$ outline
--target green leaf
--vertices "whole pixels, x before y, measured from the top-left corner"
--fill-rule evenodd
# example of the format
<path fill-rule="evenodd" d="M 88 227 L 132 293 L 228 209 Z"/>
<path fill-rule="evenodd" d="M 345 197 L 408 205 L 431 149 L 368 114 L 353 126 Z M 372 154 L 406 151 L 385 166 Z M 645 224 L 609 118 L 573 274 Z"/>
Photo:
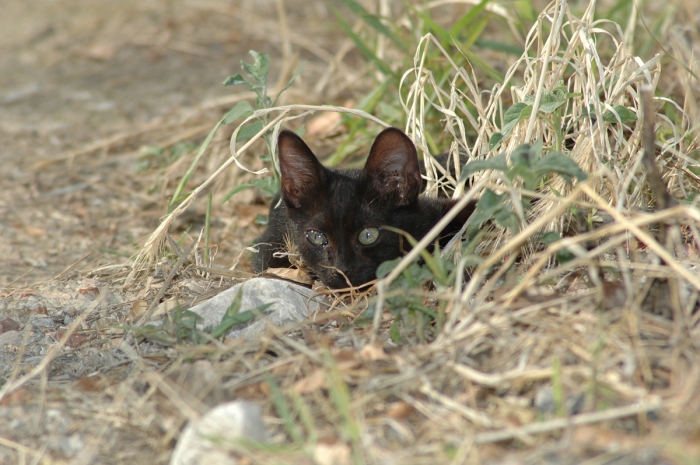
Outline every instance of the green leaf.
<path fill-rule="evenodd" d="M 399 318 L 395 318 L 390 328 L 390 332 L 389 333 L 392 340 L 395 344 L 400 344 L 401 342 L 401 337 L 399 325 Z"/>
<path fill-rule="evenodd" d="M 251 182 L 254 186 L 262 190 L 266 197 L 271 197 L 275 195 L 280 190 L 279 185 L 276 179 L 272 176 L 268 176 L 263 178 L 254 178 Z"/>
<path fill-rule="evenodd" d="M 513 169 L 517 171 L 522 169 L 529 170 L 532 164 L 532 162 L 537 160 L 537 156 L 538 154 L 536 150 L 532 150 L 532 146 L 528 144 L 523 144 L 514 150 L 511 155 L 511 164 Z M 540 148 L 541 151 L 541 145 Z"/>
<path fill-rule="evenodd" d="M 168 157 L 169 161 L 174 161 L 179 159 L 183 156 L 189 153 L 195 149 L 197 145 L 190 142 L 182 142 L 174 145 L 171 149 Z"/>
<path fill-rule="evenodd" d="M 235 74 L 237 75 L 227 77 L 223 82 L 223 86 L 227 86 L 238 85 L 243 84 L 250 85 L 242 76 L 241 74 Z"/>
<path fill-rule="evenodd" d="M 567 90 L 565 86 L 562 85 L 557 87 L 553 91 L 545 90 L 544 89 L 538 110 L 546 114 L 551 114 L 559 107 L 567 102 L 569 95 L 566 91 Z M 535 96 L 534 94 L 528 94 L 523 97 L 523 102 L 529 105 L 534 104 Z"/>
<path fill-rule="evenodd" d="M 506 202 L 509 197 L 509 193 L 505 193 L 498 195 L 489 189 L 486 189 L 478 201 L 475 212 L 472 215 L 472 224 L 479 228 L 484 223 L 489 220 L 499 211 L 505 208 Z"/>
<path fill-rule="evenodd" d="M 546 114 L 550 114 L 552 113 L 561 106 L 566 103 L 566 100 L 560 101 L 562 100 L 558 101 L 554 101 L 550 102 L 542 103 L 538 109 L 538 111 L 542 112 Z"/>
<path fill-rule="evenodd" d="M 619 117 L 619 121 L 623 124 L 633 122 L 638 120 L 636 114 L 626 107 L 621 105 L 614 105 L 613 108 L 614 112 L 610 110 L 605 111 L 603 115 L 603 121 L 610 123 L 618 123 L 618 115 Z"/>
<path fill-rule="evenodd" d="M 268 223 L 268 218 L 263 215 L 258 213 L 255 222 L 254 220 L 255 224 L 266 226 Z"/>
<path fill-rule="evenodd" d="M 530 117 L 532 110 L 532 105 L 523 102 L 519 102 L 510 107 L 506 112 L 504 116 L 504 124 L 501 130 L 504 139 L 509 136 L 516 124 Z"/>
<path fill-rule="evenodd" d="M 390 29 L 380 21 L 380 20 L 377 16 L 370 13 L 361 5 L 353 0 L 343 0 L 341 1 L 369 26 L 388 38 L 398 47 L 403 51 L 407 53 L 409 52 L 407 45 Z"/>
<path fill-rule="evenodd" d="M 560 234 L 554 231 L 550 231 L 539 238 L 539 241 L 543 243 L 548 245 L 553 243 L 561 239 L 561 238 Z"/>
<path fill-rule="evenodd" d="M 503 199 L 502 195 L 495 194 L 492 190 L 486 189 L 482 195 L 477 203 L 477 208 L 486 211 L 490 210 L 497 206 L 503 206 Z"/>
<path fill-rule="evenodd" d="M 620 118 L 620 122 L 624 124 L 637 121 L 637 115 L 628 108 L 621 105 L 613 105 L 614 110 Z M 615 113 L 607 109 L 603 114 L 603 121 L 610 123 L 619 123 Z M 582 116 L 588 116 L 595 119 L 595 109 L 592 104 L 587 107 L 582 109 Z"/>
<path fill-rule="evenodd" d="M 257 306 L 255 309 L 242 312 L 239 313 L 242 300 L 242 289 L 239 290 L 231 304 L 224 314 L 220 323 L 215 328 L 211 329 L 210 333 L 212 337 L 217 338 L 226 334 L 229 330 L 235 326 L 243 324 L 255 318 L 256 315 L 263 312 L 275 302 L 267 303 Z"/>
<path fill-rule="evenodd" d="M 414 11 L 414 13 L 418 16 L 424 21 L 430 32 L 440 39 L 443 45 L 454 43 L 451 34 L 436 22 L 427 14 L 419 10 L 412 6 L 409 7 Z"/>
<path fill-rule="evenodd" d="M 236 140 L 237 142 L 241 142 L 249 139 L 260 132 L 264 126 L 262 121 L 256 121 L 240 129 L 237 135 Z"/>
<path fill-rule="evenodd" d="M 244 183 L 237 186 L 227 193 L 221 202 L 222 204 L 228 201 L 231 197 L 240 192 L 246 189 L 256 187 L 252 184 L 248 183 Z"/>
<path fill-rule="evenodd" d="M 389 274 L 396 266 L 401 259 L 402 258 L 399 258 L 387 261 L 380 264 L 376 271 L 377 278 L 383 278 Z"/>
<path fill-rule="evenodd" d="M 351 28 L 337 9 L 331 5 L 333 11 L 345 31 L 363 55 L 375 65 L 380 72 L 387 76 L 393 76 L 394 74 L 388 65 L 375 54 L 370 48 Z"/>
<path fill-rule="evenodd" d="M 563 177 L 567 182 L 571 182 L 574 177 L 580 181 L 587 179 L 587 174 L 570 158 L 565 155 L 558 152 L 551 152 L 540 159 L 533 167 L 534 171 L 541 175 L 545 175 L 551 173 L 556 173 Z"/>
<path fill-rule="evenodd" d="M 493 134 L 492 135 L 489 141 L 489 151 L 492 151 L 496 149 L 500 144 L 504 137 L 502 133 L 498 132 L 497 132 Z"/>
<path fill-rule="evenodd" d="M 223 117 L 221 121 L 223 125 L 227 125 L 236 120 L 243 117 L 247 117 L 251 115 L 254 111 L 251 105 L 246 101 L 241 101 L 232 109 L 227 112 Z"/>
<path fill-rule="evenodd" d="M 509 230 L 513 233 L 519 231 L 520 227 L 520 221 L 518 217 L 511 209 L 504 208 L 498 211 L 493 215 L 494 219 L 498 225 Z"/>
<path fill-rule="evenodd" d="M 490 1 L 491 0 L 482 0 L 479 4 L 473 7 L 453 25 L 449 32 L 450 34 L 454 36 L 458 34 L 471 25 L 476 18 L 485 8 Z"/>
<path fill-rule="evenodd" d="M 280 190 L 275 179 L 271 175 L 263 178 L 255 178 L 249 183 L 240 184 L 227 193 L 221 202 L 223 204 L 236 194 L 244 190 L 255 187 L 261 189 L 267 197 L 272 197 Z"/>
<path fill-rule="evenodd" d="M 522 56 L 524 52 L 523 48 L 491 40 L 490 40 L 480 38 L 475 41 L 474 45 L 484 48 L 493 50 L 498 52 L 502 52 L 517 56 Z"/>
<path fill-rule="evenodd" d="M 250 49 L 249 53 L 254 59 L 253 63 L 251 64 L 241 61 L 241 67 L 255 79 L 256 83 L 260 86 L 260 90 L 264 91 L 267 81 L 270 58 L 268 54 L 260 53 Z"/>
<path fill-rule="evenodd" d="M 468 29 L 468 33 L 465 40 L 458 45 L 461 50 L 469 50 L 474 44 L 478 39 L 490 21 L 490 14 L 485 15 L 480 19 L 473 22 Z M 471 12 L 475 10 L 478 6 L 469 11 Z M 450 31 L 451 35 L 457 35 L 455 34 Z M 483 0 L 480 5 L 484 4 Z"/>
<path fill-rule="evenodd" d="M 508 167 L 506 163 L 506 153 L 501 153 L 493 157 L 485 160 L 475 160 L 468 163 L 463 167 L 459 182 L 461 183 L 474 173 L 478 171 L 489 170 L 498 170 L 504 173 L 508 171 Z"/>
<path fill-rule="evenodd" d="M 555 257 L 558 262 L 562 264 L 572 260 L 575 258 L 575 255 L 566 248 L 563 248 L 556 252 Z"/>

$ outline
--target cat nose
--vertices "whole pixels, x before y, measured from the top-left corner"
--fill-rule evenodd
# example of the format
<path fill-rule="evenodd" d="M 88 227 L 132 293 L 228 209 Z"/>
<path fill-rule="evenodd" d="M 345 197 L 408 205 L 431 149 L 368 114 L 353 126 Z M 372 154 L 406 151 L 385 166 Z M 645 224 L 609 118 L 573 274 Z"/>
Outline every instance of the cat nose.
<path fill-rule="evenodd" d="M 341 264 L 336 264 L 334 271 L 337 276 L 339 280 L 346 282 L 351 281 L 352 269 L 350 266 Z"/>

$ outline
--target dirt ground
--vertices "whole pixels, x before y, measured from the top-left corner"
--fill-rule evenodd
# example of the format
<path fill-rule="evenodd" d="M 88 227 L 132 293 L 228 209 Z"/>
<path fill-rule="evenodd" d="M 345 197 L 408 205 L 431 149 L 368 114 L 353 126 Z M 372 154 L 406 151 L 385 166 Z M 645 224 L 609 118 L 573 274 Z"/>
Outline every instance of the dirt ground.
<path fill-rule="evenodd" d="M 157 145 L 164 137 L 156 129 L 181 122 L 183 132 L 199 126 L 199 132 L 184 140 L 199 140 L 229 106 L 218 104 L 216 98 L 225 98 L 243 89 L 222 87 L 224 77 L 240 72 L 240 59 L 249 60 L 247 50 L 254 49 L 278 57 L 282 54 L 280 35 L 246 21 L 246 9 L 255 17 L 276 19 L 275 1 L 240 2 L 128 1 L 115 3 L 64 1 L 4 1 L 0 25 L 0 160 L 3 167 L 0 176 L 0 286 L 32 283 L 56 276 L 70 264 L 83 259 L 78 265 L 92 268 L 121 258 L 115 253 L 132 254 L 132 244 L 153 230 L 166 204 L 161 190 L 151 195 L 152 180 L 137 171 L 141 145 Z M 295 7 L 292 12 L 307 15 L 306 25 L 319 24 L 317 7 L 306 13 Z M 273 59 L 272 79 L 281 61 Z M 315 66 L 306 66 L 307 75 L 313 75 Z"/>
<path fill-rule="evenodd" d="M 271 55 L 271 85 L 286 81 L 300 61 L 307 61 L 302 74 L 286 95 L 287 102 L 341 104 L 359 95 L 362 82 L 322 85 L 336 52 L 351 49 L 327 2 L 292 0 L 118 0 L 3 0 L 0 18 L 0 378 L 0 463 L 166 464 L 187 416 L 156 388 L 168 376 L 180 376 L 179 368 L 206 357 L 219 362 L 194 378 L 245 372 L 244 381 L 225 385 L 211 395 L 217 400 L 239 397 L 264 403 L 268 422 L 281 425 L 261 372 L 254 374 L 253 362 L 310 374 L 317 368 L 307 361 L 297 361 L 294 346 L 268 342 L 243 346 L 176 346 L 175 342 L 129 345 L 128 333 L 118 325 L 132 323 L 158 294 L 173 262 L 165 262 L 139 286 L 120 288 L 136 245 L 157 227 L 185 165 L 167 159 L 168 150 L 200 142 L 226 111 L 248 96 L 245 88 L 220 85 L 227 76 L 239 73 L 250 49 Z M 561 464 L 576 463 L 667 463 L 665 449 L 688 450 L 687 457 L 698 457 L 697 421 L 677 422 L 650 440 L 639 431 L 653 430 L 654 415 L 639 415 L 638 421 L 620 421 L 611 428 L 579 428 L 573 437 L 568 431 L 526 459 L 506 457 L 500 441 L 481 450 L 483 463 Z M 216 266 L 229 267 L 261 229 L 253 220 L 268 207 L 249 190 L 213 213 L 212 239 L 217 249 Z M 189 305 L 230 286 L 235 279 L 204 280 L 194 272 L 182 272 L 168 292 Z M 386 442 L 394 445 L 387 463 L 433 463 L 429 443 L 424 457 L 407 457 L 415 450 L 401 444 L 408 429 L 389 419 L 385 425 L 369 417 L 370 427 L 386 427 Z M 377 373 L 444 369 L 426 354 L 374 360 Z M 174 238 L 197 236 L 204 222 L 205 206 L 202 198 L 171 229 Z M 227 130 L 216 136 L 196 183 L 228 154 Z M 310 346 L 326 344 L 329 337 L 340 349 L 356 343 L 357 335 L 349 331 L 341 335 L 296 335 Z M 676 371 L 698 381 L 697 365 L 680 359 Z M 678 411 L 699 412 L 697 396 L 689 391 Z M 663 319 L 651 329 L 664 334 L 663 343 L 671 339 L 672 324 Z M 345 66 L 362 57 L 352 50 L 338 67 L 341 82 Z M 311 463 L 311 459 L 292 448 L 294 463 Z M 461 429 L 452 429 L 460 444 L 471 447 Z M 148 158 L 149 147 L 163 148 L 166 155 Z M 510 444 L 515 455 L 534 443 Z M 433 420 L 448 430 L 451 423 L 437 415 Z M 472 387 L 459 395 L 478 401 Z M 367 411 L 389 409 L 389 403 L 367 407 Z M 514 423 L 524 406 L 512 406 Z M 65 333 L 69 326 L 81 327 L 74 334 Z M 483 389 L 479 393 L 491 396 L 496 390 Z M 185 390 L 201 390 L 196 383 Z M 318 405 L 331 405 L 324 397 Z"/>
<path fill-rule="evenodd" d="M 6 0 L 0 15 L 0 265 L 0 323 L 4 337 L 0 368 L 5 379 L 22 359 L 21 372 L 38 365 L 63 328 L 91 303 L 106 280 L 83 279 L 85 271 L 127 263 L 136 243 L 157 227 L 174 184 L 158 184 L 157 177 L 139 170 L 144 146 L 170 147 L 177 142 L 199 142 L 245 89 L 220 85 L 227 76 L 241 72 L 240 63 L 251 49 L 272 55 L 271 81 L 280 76 L 285 51 L 278 25 L 277 2 L 268 0 L 219 1 L 127 0 L 116 2 L 72 0 Z M 171 442 L 155 444 L 147 438 L 148 420 L 140 432 L 117 433 L 107 411 L 96 408 L 105 392 L 86 397 L 86 390 L 72 388 L 71 381 L 122 360 L 109 340 L 93 339 L 65 357 L 51 369 L 51 384 L 40 393 L 33 388 L 5 404 L 0 419 L 0 463 L 19 463 L 31 456 L 54 463 L 164 463 L 169 457 L 158 450 Z M 307 64 L 298 82 L 301 87 L 317 78 L 326 64 L 309 51 L 315 42 L 332 36 L 326 25 L 332 14 L 324 5 L 286 0 L 284 7 L 291 34 L 303 43 L 297 48 Z M 221 262 L 230 264 L 248 242 L 261 231 L 252 219 L 266 208 L 263 204 L 247 210 L 232 203 L 213 218 Z M 129 313 L 134 297 L 115 291 L 106 297 L 110 309 L 89 321 L 108 327 Z M 200 205 L 177 230 L 182 231 L 194 224 L 201 228 L 204 212 Z M 228 150 L 224 133 L 213 146 L 220 154 Z M 32 329 L 23 341 L 13 324 Z M 303 20 L 303 35 L 294 34 Z M 71 397 L 82 406 L 69 407 Z"/>

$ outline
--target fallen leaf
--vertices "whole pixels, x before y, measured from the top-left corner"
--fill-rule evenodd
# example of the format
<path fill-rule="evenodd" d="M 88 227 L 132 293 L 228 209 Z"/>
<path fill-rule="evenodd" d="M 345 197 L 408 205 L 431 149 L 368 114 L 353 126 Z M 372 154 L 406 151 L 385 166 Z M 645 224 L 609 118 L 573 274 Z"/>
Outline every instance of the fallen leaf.
<path fill-rule="evenodd" d="M 66 347 L 74 348 L 78 347 L 88 341 L 89 337 L 75 331 L 68 339 L 66 343 Z M 58 331 L 57 337 L 60 339 L 65 335 L 66 331 Z"/>
<path fill-rule="evenodd" d="M 81 295 L 83 295 L 91 299 L 95 299 L 99 294 L 100 290 L 96 287 L 91 287 L 93 286 L 89 287 L 79 288 L 78 291 Z"/>
<path fill-rule="evenodd" d="M 45 229 L 36 227 L 30 226 L 25 225 L 24 228 L 25 233 L 33 237 L 43 237 L 47 235 L 47 231 Z"/>
<path fill-rule="evenodd" d="M 18 323 L 10 318 L 5 318 L 4 320 L 0 321 L 0 333 L 4 333 L 8 331 L 18 331 L 19 329 L 19 323 Z"/>
<path fill-rule="evenodd" d="M 264 275 L 270 275 L 302 284 L 313 284 L 313 281 L 309 275 L 303 271 L 298 269 L 284 268 L 268 268 L 264 273 Z"/>
<path fill-rule="evenodd" d="M 408 418 L 415 410 L 413 406 L 404 401 L 394 402 L 386 411 L 386 414 L 392 418 L 398 420 L 402 420 Z"/>
<path fill-rule="evenodd" d="M 0 402 L 0 406 L 6 406 L 12 404 L 24 404 L 27 399 L 25 399 L 27 392 L 27 387 L 22 387 L 6 395 Z"/>
<path fill-rule="evenodd" d="M 309 375 L 299 380 L 293 385 L 293 389 L 295 393 L 300 394 L 315 392 L 319 389 L 327 387 L 325 374 L 322 369 L 317 369 Z"/>
<path fill-rule="evenodd" d="M 375 361 L 378 360 L 383 360 L 387 358 L 386 354 L 381 346 L 376 344 L 374 345 L 368 345 L 364 346 L 360 352 L 360 357 L 365 360 Z"/>
<path fill-rule="evenodd" d="M 314 447 L 313 455 L 314 463 L 321 465 L 343 465 L 351 463 L 351 458 L 350 449 L 348 445 L 341 442 L 330 443 L 320 442 Z"/>
<path fill-rule="evenodd" d="M 129 317 L 132 321 L 140 319 L 145 313 L 148 307 L 148 301 L 140 299 L 133 302 L 129 313 Z"/>
<path fill-rule="evenodd" d="M 76 389 L 87 392 L 100 392 L 110 385 L 109 379 L 104 376 L 93 376 L 91 377 L 82 377 L 77 380 L 73 383 L 73 387 Z"/>

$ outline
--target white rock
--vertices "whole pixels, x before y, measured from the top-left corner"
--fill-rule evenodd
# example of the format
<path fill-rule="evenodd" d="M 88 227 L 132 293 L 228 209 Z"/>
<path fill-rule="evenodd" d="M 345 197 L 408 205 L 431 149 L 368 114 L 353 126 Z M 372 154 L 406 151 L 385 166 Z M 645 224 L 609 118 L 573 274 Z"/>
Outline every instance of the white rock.
<path fill-rule="evenodd" d="M 200 419 L 189 423 L 185 428 L 171 457 L 170 465 L 234 465 L 239 462 L 227 446 L 233 445 L 237 439 L 260 442 L 264 443 L 268 441 L 268 435 L 262 420 L 262 409 L 258 405 L 243 401 L 234 401 L 217 406 Z"/>
<path fill-rule="evenodd" d="M 246 324 L 235 327 L 227 333 L 227 337 L 251 340 L 260 334 L 265 328 L 267 321 L 280 328 L 304 320 L 310 315 L 324 308 L 326 301 L 320 296 L 314 296 L 314 291 L 302 286 L 283 280 L 263 278 L 254 278 L 238 284 L 209 300 L 190 309 L 202 317 L 198 325 L 202 329 L 208 327 L 216 327 L 238 293 L 239 289 L 243 290 L 241 306 L 239 312 L 252 310 L 268 303 L 273 303 L 263 313 L 266 318 L 257 318 Z"/>

